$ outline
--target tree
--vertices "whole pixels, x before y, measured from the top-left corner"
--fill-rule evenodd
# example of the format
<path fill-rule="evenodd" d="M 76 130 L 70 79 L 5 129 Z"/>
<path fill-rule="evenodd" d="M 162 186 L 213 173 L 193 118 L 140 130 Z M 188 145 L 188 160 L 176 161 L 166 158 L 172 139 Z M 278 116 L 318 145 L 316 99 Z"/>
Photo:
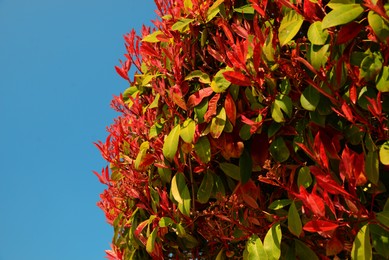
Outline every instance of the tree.
<path fill-rule="evenodd" d="M 107 141 L 95 143 L 109 164 L 98 176 L 101 182 L 107 185 L 99 203 L 114 231 L 112 250 L 106 251 L 109 259 L 217 258 L 270 259 L 286 258 L 313 259 L 336 257 L 358 259 L 389 258 L 389 205 L 388 201 L 389 169 L 388 115 L 389 109 L 389 5 L 380 0 L 295 0 L 207 0 L 156 0 L 158 20 L 154 21 L 155 28 L 143 28 L 140 37 L 133 31 L 124 36 L 127 50 L 126 60 L 116 67 L 118 74 L 129 82 L 129 88 L 112 101 L 112 107 L 121 114 L 110 127 Z M 127 74 L 133 65 L 137 71 L 131 80 Z"/>

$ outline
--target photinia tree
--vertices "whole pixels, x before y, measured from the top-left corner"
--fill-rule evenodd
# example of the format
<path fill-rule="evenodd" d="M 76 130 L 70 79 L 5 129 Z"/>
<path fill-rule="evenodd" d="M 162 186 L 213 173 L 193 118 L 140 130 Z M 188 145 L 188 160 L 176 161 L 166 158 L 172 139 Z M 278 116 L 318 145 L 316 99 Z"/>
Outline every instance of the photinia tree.
<path fill-rule="evenodd" d="M 389 204 L 388 200 L 389 174 L 389 4 L 382 0 L 156 0 L 157 16 L 153 28 L 143 27 L 140 36 L 133 31 L 124 36 L 126 49 L 125 60 L 116 69 L 117 73 L 128 82 L 129 87 L 112 101 L 112 107 L 120 114 L 108 129 L 109 135 L 105 142 L 95 143 L 109 165 L 96 175 L 106 187 L 98 204 L 115 230 L 111 250 L 106 250 L 108 259 L 351 259 L 389 259 Z M 136 71 L 131 80 L 128 72 L 133 66 Z"/>

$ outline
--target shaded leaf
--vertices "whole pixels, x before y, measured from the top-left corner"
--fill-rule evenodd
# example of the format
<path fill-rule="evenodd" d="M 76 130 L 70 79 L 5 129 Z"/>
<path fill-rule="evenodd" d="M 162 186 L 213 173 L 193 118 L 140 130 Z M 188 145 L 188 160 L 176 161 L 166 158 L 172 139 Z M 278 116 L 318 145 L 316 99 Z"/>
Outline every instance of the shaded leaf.
<path fill-rule="evenodd" d="M 300 98 L 300 102 L 303 108 L 309 111 L 315 111 L 317 106 L 318 106 L 320 99 L 320 94 L 314 87 L 310 86 L 308 86 L 303 92 Z"/>
<path fill-rule="evenodd" d="M 211 157 L 211 150 L 210 143 L 207 137 L 205 136 L 201 136 L 195 144 L 194 147 L 196 153 L 200 159 L 203 163 L 207 163 L 210 161 Z"/>
<path fill-rule="evenodd" d="M 387 227 L 388 229 L 389 227 L 389 211 L 383 211 L 378 213 L 377 212 L 376 216 L 380 223 L 381 223 Z"/>
<path fill-rule="evenodd" d="M 312 178 L 310 172 L 309 167 L 305 166 L 301 168 L 300 169 L 298 173 L 297 183 L 298 187 L 303 186 L 304 188 L 308 188 L 312 183 Z"/>
<path fill-rule="evenodd" d="M 203 179 L 198 190 L 197 197 L 198 201 L 201 203 L 207 203 L 211 195 L 211 193 L 213 190 L 214 181 L 213 176 L 214 174 L 209 170 L 207 170 L 207 171 L 204 175 Z"/>
<path fill-rule="evenodd" d="M 293 201 L 290 206 L 288 213 L 288 228 L 290 232 L 298 237 L 299 237 L 302 231 L 302 225 L 301 221 L 300 216 L 296 207 L 294 201 Z"/>
<path fill-rule="evenodd" d="M 377 151 L 370 151 L 372 152 L 367 152 L 367 154 L 365 156 L 365 172 L 368 179 L 370 181 L 376 185 L 378 184 L 379 178 L 379 162 L 378 155 Z"/>
<path fill-rule="evenodd" d="M 224 107 L 222 107 L 216 117 L 212 118 L 211 124 L 210 127 L 210 133 L 213 138 L 219 138 L 222 133 L 226 123 L 226 112 Z"/>
<path fill-rule="evenodd" d="M 281 136 L 279 136 L 271 143 L 270 147 L 270 151 L 271 155 L 275 160 L 279 162 L 283 162 L 287 160 L 289 158 L 290 154 L 289 150 Z"/>
<path fill-rule="evenodd" d="M 389 66 L 384 66 L 382 69 L 380 74 L 378 76 L 377 74 L 376 83 L 376 88 L 381 92 L 389 92 Z"/>
<path fill-rule="evenodd" d="M 224 162 L 219 164 L 221 170 L 228 176 L 236 180 L 240 181 L 240 167 L 236 165 L 231 163 Z"/>

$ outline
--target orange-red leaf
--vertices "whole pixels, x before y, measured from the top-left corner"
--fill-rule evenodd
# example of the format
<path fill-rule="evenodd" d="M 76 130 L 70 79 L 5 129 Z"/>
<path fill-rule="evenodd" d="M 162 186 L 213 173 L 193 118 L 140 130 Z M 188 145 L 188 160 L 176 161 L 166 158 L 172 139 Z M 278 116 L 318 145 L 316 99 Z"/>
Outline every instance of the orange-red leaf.
<path fill-rule="evenodd" d="M 335 229 L 340 225 L 338 224 L 333 222 L 322 220 L 312 220 L 310 221 L 304 225 L 303 229 L 306 231 L 311 232 L 321 232 L 330 231 Z"/>

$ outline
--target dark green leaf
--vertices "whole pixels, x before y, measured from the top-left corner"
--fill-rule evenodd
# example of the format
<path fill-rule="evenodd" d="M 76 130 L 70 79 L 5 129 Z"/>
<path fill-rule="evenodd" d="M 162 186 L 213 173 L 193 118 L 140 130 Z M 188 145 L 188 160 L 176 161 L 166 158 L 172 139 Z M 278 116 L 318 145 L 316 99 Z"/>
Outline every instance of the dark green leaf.
<path fill-rule="evenodd" d="M 309 168 L 308 166 L 301 167 L 298 173 L 298 177 L 297 181 L 298 187 L 303 186 L 304 188 L 308 188 L 312 183 L 312 179 Z"/>
<path fill-rule="evenodd" d="M 367 152 L 367 154 L 365 156 L 365 172 L 368 179 L 370 181 L 374 184 L 377 185 L 379 180 L 379 162 L 377 150 L 372 152 Z"/>
<path fill-rule="evenodd" d="M 240 177 L 242 184 L 245 184 L 251 177 L 252 171 L 252 167 L 253 165 L 250 153 L 245 149 L 239 159 Z"/>
<path fill-rule="evenodd" d="M 208 202 L 212 192 L 214 183 L 213 175 L 215 175 L 209 170 L 207 170 L 207 171 L 204 175 L 203 179 L 198 190 L 197 197 L 197 198 L 200 203 L 204 203 Z"/>
<path fill-rule="evenodd" d="M 199 138 L 197 142 L 194 146 L 196 154 L 197 154 L 202 162 L 207 163 L 210 161 L 211 157 L 211 150 L 210 143 L 207 137 L 205 136 L 203 136 Z"/>
<path fill-rule="evenodd" d="M 301 221 L 300 216 L 294 202 L 292 202 L 289 209 L 288 214 L 288 228 L 290 232 L 298 237 L 299 237 L 302 231 L 302 225 Z"/>
<path fill-rule="evenodd" d="M 279 162 L 283 162 L 287 160 L 289 158 L 290 154 L 289 150 L 281 136 L 279 136 L 271 143 L 270 148 L 270 152 L 272 156 L 275 160 Z"/>
<path fill-rule="evenodd" d="M 220 165 L 220 169 L 228 176 L 234 179 L 239 181 L 241 180 L 240 175 L 240 167 L 236 165 L 231 163 L 224 162 L 219 164 Z"/>
<path fill-rule="evenodd" d="M 381 223 L 387 227 L 388 229 L 389 227 L 389 211 L 384 211 L 377 213 L 377 215 L 376 216 L 380 223 Z"/>
<path fill-rule="evenodd" d="M 310 86 L 308 86 L 303 92 L 300 98 L 300 102 L 303 108 L 309 111 L 315 111 L 317 106 L 318 106 L 320 99 L 320 94 L 314 87 Z"/>
<path fill-rule="evenodd" d="M 369 226 L 371 238 L 372 240 L 372 245 L 378 253 L 386 259 L 389 259 L 389 232 L 380 226 L 376 224 L 370 224 Z"/>
<path fill-rule="evenodd" d="M 277 200 L 272 202 L 269 206 L 268 208 L 274 210 L 282 209 L 283 208 L 288 205 L 290 205 L 293 201 L 289 199 L 280 199 L 282 200 Z"/>
<path fill-rule="evenodd" d="M 318 257 L 313 250 L 304 243 L 296 239 L 295 240 L 294 239 L 295 243 L 296 258 L 300 259 L 318 260 L 320 259 Z"/>

